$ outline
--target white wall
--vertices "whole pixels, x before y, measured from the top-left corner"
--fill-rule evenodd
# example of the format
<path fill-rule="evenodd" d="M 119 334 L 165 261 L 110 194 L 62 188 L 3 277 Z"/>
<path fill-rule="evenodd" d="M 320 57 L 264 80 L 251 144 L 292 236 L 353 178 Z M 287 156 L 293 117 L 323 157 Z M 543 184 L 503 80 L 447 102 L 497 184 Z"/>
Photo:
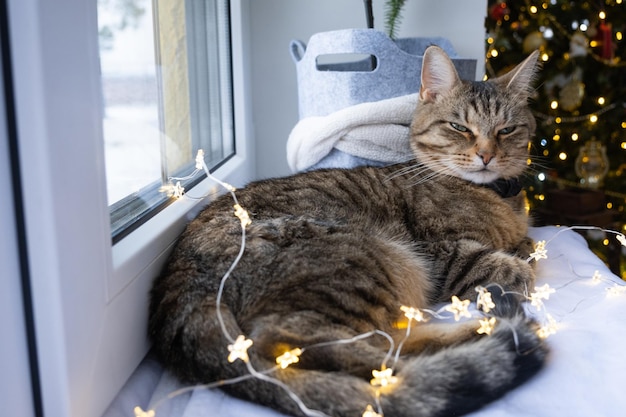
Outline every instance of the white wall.
<path fill-rule="evenodd" d="M 284 175 L 290 173 L 286 160 L 285 144 L 290 131 L 298 121 L 296 71 L 289 53 L 289 42 L 293 39 L 299 39 L 307 43 L 311 35 L 317 32 L 340 29 L 366 27 L 363 0 L 247 0 L 250 14 L 251 32 L 251 66 L 254 128 L 257 154 L 257 174 L 259 178 Z M 399 37 L 422 36 L 444 36 L 452 42 L 460 57 L 478 59 L 477 78 L 482 78 L 484 58 L 484 21 L 486 14 L 487 0 L 408 0 L 404 10 L 402 23 L 399 33 Z M 375 27 L 384 31 L 384 0 L 374 0 Z"/>

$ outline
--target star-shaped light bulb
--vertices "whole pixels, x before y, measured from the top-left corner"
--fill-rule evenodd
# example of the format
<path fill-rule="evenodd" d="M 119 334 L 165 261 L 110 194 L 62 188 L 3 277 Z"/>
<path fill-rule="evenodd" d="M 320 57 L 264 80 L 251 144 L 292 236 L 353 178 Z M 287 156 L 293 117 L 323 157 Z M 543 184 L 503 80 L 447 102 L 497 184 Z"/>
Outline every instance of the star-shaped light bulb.
<path fill-rule="evenodd" d="M 492 299 L 492 295 L 485 287 L 479 286 L 475 288 L 478 293 L 477 303 L 477 307 L 482 309 L 485 313 L 489 313 L 491 309 L 495 308 L 495 304 Z"/>
<path fill-rule="evenodd" d="M 173 186 L 172 190 L 173 192 L 173 196 L 176 198 L 180 198 L 183 196 L 185 188 L 181 185 L 180 181 L 176 181 L 178 182 Z"/>
<path fill-rule="evenodd" d="M 204 165 L 204 151 L 201 149 L 200 148 L 197 152 L 197 154 L 195 160 L 195 168 L 200 170 L 203 169 Z"/>
<path fill-rule="evenodd" d="M 284 353 L 276 358 L 276 363 L 283 369 L 287 368 L 290 365 L 299 362 L 299 357 L 302 353 L 302 349 L 296 348 L 291 350 Z"/>
<path fill-rule="evenodd" d="M 547 251 L 545 248 L 546 243 L 545 240 L 541 240 L 543 241 L 538 241 L 535 246 L 535 250 L 534 252 L 530 254 L 530 259 L 537 261 L 541 259 L 547 259 Z"/>
<path fill-rule="evenodd" d="M 245 227 L 251 224 L 251 221 L 248 212 L 244 209 L 238 204 L 236 204 L 232 207 L 234 207 L 234 212 L 235 216 L 239 218 L 243 227 Z"/>
<path fill-rule="evenodd" d="M 538 311 L 540 311 L 543 305 L 543 299 L 548 300 L 550 295 L 556 291 L 556 290 L 550 287 L 548 283 L 540 287 L 535 287 L 535 292 L 530 294 L 531 305 L 537 308 Z"/>
<path fill-rule="evenodd" d="M 478 334 L 483 334 L 490 335 L 495 327 L 496 319 L 495 317 L 490 317 L 492 318 L 487 318 L 479 320 L 480 326 L 480 328 L 476 330 Z"/>
<path fill-rule="evenodd" d="M 455 321 L 459 321 L 461 317 L 466 317 L 470 318 L 471 314 L 469 311 L 470 300 L 461 300 L 456 296 L 451 296 L 452 303 L 444 307 L 445 310 L 453 313 Z"/>
<path fill-rule="evenodd" d="M 615 296 L 619 295 L 624 294 L 626 293 L 626 286 L 615 284 L 614 286 L 607 288 L 608 293 L 611 295 Z"/>
<path fill-rule="evenodd" d="M 233 344 L 227 346 L 230 353 L 228 357 L 228 361 L 232 363 L 236 360 L 239 359 L 247 363 L 249 359 L 247 351 L 252 345 L 253 341 L 249 339 L 246 339 L 243 335 L 239 335 Z"/>
<path fill-rule="evenodd" d="M 592 278 L 592 282 L 595 284 L 597 284 L 601 282 L 602 280 L 602 276 L 598 270 L 596 270 L 593 275 Z"/>
<path fill-rule="evenodd" d="M 556 320 L 549 314 L 546 315 L 547 322 L 537 330 L 537 334 L 540 338 L 544 339 L 556 333 L 557 329 L 558 329 Z"/>
<path fill-rule="evenodd" d="M 141 407 L 137 406 L 133 409 L 135 417 L 155 417 L 155 411 L 151 409 L 149 409 L 144 411 Z"/>
<path fill-rule="evenodd" d="M 383 415 L 375 411 L 373 407 L 372 406 L 368 404 L 368 405 L 365 411 L 363 412 L 362 417 L 383 417 Z"/>
<path fill-rule="evenodd" d="M 409 319 L 410 320 L 415 320 L 419 322 L 423 322 L 427 321 L 427 319 L 422 312 L 422 311 L 416 308 L 412 307 L 405 306 L 401 306 L 400 308 L 404 313 L 405 317 Z"/>
<path fill-rule="evenodd" d="M 397 377 L 393 376 L 393 368 L 384 368 L 380 370 L 372 370 L 372 374 L 374 378 L 370 380 L 371 385 L 383 387 L 397 383 Z"/>

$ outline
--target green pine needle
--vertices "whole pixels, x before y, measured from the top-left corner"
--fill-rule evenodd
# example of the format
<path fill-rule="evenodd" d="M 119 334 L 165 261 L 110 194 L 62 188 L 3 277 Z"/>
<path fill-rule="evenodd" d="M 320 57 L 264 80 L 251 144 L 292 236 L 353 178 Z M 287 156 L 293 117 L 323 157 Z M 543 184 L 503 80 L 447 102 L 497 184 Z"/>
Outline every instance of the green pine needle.
<path fill-rule="evenodd" d="M 401 21 L 401 12 L 406 0 L 387 0 L 386 3 L 385 20 L 385 24 L 387 31 L 388 36 L 392 39 L 396 39 L 397 31 Z"/>

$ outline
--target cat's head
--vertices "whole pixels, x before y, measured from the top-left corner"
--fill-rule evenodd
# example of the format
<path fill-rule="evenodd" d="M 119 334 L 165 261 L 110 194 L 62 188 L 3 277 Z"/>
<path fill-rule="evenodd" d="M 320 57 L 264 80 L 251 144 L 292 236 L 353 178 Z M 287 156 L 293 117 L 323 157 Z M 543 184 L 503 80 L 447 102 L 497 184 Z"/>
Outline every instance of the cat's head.
<path fill-rule="evenodd" d="M 479 82 L 461 80 L 452 62 L 443 50 L 434 45 L 426 50 L 423 59 L 419 100 L 411 128 L 411 145 L 419 162 L 436 172 L 454 176 L 477 183 L 488 183 L 500 178 L 511 178 L 519 176 L 527 166 L 529 142 L 534 134 L 536 123 L 527 103 L 533 89 L 532 85 L 538 66 L 538 52 L 533 53 L 508 73 L 497 78 Z"/>

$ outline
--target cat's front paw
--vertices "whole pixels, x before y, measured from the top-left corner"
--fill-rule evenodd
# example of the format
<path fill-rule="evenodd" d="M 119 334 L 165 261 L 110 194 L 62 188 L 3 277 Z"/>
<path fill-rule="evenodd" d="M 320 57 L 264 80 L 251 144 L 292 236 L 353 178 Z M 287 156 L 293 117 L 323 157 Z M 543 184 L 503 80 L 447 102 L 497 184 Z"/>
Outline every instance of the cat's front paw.
<path fill-rule="evenodd" d="M 530 254 L 535 251 L 535 243 L 533 239 L 527 236 L 517 245 L 515 249 L 514 254 L 522 259 L 527 260 L 530 258 Z"/>

